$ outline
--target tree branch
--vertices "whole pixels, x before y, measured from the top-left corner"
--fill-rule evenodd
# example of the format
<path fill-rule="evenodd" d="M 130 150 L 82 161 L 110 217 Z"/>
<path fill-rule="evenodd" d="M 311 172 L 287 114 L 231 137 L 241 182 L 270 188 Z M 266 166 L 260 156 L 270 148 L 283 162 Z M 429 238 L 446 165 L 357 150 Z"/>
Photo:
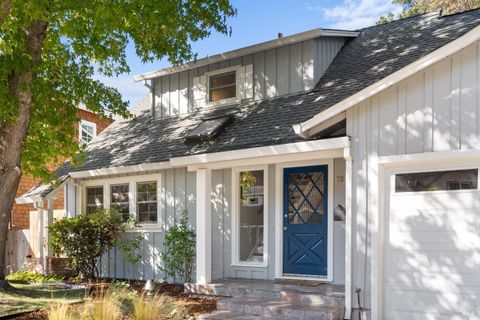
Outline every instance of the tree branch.
<path fill-rule="evenodd" d="M 13 1 L 14 0 L 0 0 L 1 15 L 0 16 L 0 25 L 3 24 L 3 23 L 8 16 L 12 7 Z"/>

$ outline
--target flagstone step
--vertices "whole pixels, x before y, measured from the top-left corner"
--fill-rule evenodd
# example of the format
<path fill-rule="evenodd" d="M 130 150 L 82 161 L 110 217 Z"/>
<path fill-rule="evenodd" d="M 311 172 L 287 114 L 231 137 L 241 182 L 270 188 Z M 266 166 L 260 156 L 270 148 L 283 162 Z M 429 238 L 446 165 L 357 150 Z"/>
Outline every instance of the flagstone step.
<path fill-rule="evenodd" d="M 343 305 L 303 305 L 282 300 L 269 299 L 254 297 L 234 297 L 217 301 L 217 308 L 221 311 L 229 311 L 238 314 L 242 314 L 252 316 L 270 317 L 278 319 L 317 320 L 332 320 L 343 319 L 344 308 Z"/>
<path fill-rule="evenodd" d="M 233 280 L 229 282 L 224 281 L 207 284 L 185 284 L 185 293 L 198 296 L 205 295 L 210 295 L 224 297 L 254 297 L 278 300 L 282 300 L 303 305 L 317 305 L 321 304 L 334 305 L 344 305 L 344 290 L 343 286 L 325 285 L 321 285 L 317 287 L 299 286 L 285 285 L 277 284 L 272 281 L 264 281 L 260 280 L 255 282 L 254 285 L 237 280 Z"/>
<path fill-rule="evenodd" d="M 271 319 L 275 319 L 273 318 L 248 315 L 236 313 L 228 311 L 216 311 L 214 312 L 209 314 L 199 315 L 196 320 L 256 320 Z"/>

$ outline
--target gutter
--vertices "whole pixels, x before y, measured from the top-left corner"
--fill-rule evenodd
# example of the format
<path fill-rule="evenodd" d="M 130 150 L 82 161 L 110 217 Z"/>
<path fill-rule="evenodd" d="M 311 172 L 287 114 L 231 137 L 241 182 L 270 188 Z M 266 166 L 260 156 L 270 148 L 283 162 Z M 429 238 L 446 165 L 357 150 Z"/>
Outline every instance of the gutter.
<path fill-rule="evenodd" d="M 171 168 L 170 161 L 165 161 L 167 162 L 147 163 L 138 165 L 124 166 L 105 168 L 75 172 L 71 172 L 70 175 L 73 178 L 81 178 L 96 177 L 108 175 L 129 173 L 136 172 L 144 172 Z"/>

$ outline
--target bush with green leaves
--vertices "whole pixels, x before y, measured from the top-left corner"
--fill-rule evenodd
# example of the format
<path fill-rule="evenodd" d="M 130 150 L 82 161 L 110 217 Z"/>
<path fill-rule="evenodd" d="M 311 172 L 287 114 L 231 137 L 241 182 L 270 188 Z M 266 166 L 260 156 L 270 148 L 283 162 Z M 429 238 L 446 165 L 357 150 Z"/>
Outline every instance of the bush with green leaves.
<path fill-rule="evenodd" d="M 50 240 L 50 244 L 53 250 L 56 255 L 65 255 L 69 260 L 74 270 L 80 277 L 92 279 L 98 276 L 98 271 L 97 267 L 100 257 L 111 248 L 116 247 L 123 251 L 125 260 L 133 265 L 137 263 L 141 257 L 138 253 L 143 238 L 140 236 L 132 240 L 128 240 L 124 238 L 124 232 L 132 225 L 131 221 L 126 221 L 120 213 L 115 210 L 105 210 L 89 214 L 82 214 L 72 218 L 61 219 L 54 222 L 49 228 Z"/>
<path fill-rule="evenodd" d="M 188 212 L 183 210 L 181 217 L 176 225 L 167 230 L 165 237 L 165 252 L 161 254 L 165 266 L 161 268 L 167 276 L 174 277 L 177 282 L 184 283 L 191 282 L 192 278 L 195 258 L 195 250 L 196 236 L 195 232 L 188 227 Z"/>
<path fill-rule="evenodd" d="M 21 270 L 7 276 L 6 279 L 10 281 L 16 282 L 37 283 L 60 282 L 64 280 L 63 277 L 54 275 L 48 276 L 33 271 L 27 270 Z"/>

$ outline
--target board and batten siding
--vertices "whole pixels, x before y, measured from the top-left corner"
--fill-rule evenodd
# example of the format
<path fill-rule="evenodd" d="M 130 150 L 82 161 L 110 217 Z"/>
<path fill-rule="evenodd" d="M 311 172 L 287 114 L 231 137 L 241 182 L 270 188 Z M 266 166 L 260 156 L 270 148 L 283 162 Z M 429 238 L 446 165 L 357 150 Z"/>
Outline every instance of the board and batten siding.
<path fill-rule="evenodd" d="M 228 67 L 253 65 L 252 99 L 259 100 L 309 90 L 313 88 L 343 45 L 346 39 L 340 37 L 324 37 L 305 41 L 224 61 L 203 66 L 156 78 L 152 80 L 155 117 L 164 117 L 187 113 L 205 106 L 205 103 L 200 103 L 195 93 L 195 81 L 209 72 Z M 246 98 L 250 98 L 247 93 Z"/>
<path fill-rule="evenodd" d="M 232 232 L 232 169 L 212 170 L 212 279 L 233 278 L 256 279 L 274 279 L 274 234 L 273 230 L 274 222 L 275 203 L 274 199 L 275 191 L 275 165 L 269 165 L 268 170 L 268 193 L 266 196 L 268 203 L 268 250 L 269 254 L 267 267 L 243 266 L 232 266 L 232 244 L 231 240 Z"/>
<path fill-rule="evenodd" d="M 173 226 L 183 211 L 187 209 L 189 217 L 189 226 L 194 229 L 196 225 L 196 177 L 195 172 L 187 172 L 186 168 L 160 170 L 161 178 L 160 198 L 158 200 L 158 206 L 160 206 L 160 227 L 150 230 L 146 227 L 124 234 L 129 239 L 133 239 L 141 235 L 143 239 L 140 250 L 141 260 L 134 267 L 124 259 L 121 250 L 115 248 L 106 253 L 101 259 L 99 265 L 99 273 L 103 277 L 122 279 L 139 279 L 144 280 L 151 279 L 172 281 L 172 279 L 167 279 L 161 269 L 163 265 L 161 257 L 161 253 L 165 251 L 164 243 L 165 230 Z M 148 181 L 148 175 L 145 180 Z"/>
<path fill-rule="evenodd" d="M 384 156 L 467 149 L 480 149 L 480 50 L 477 42 L 408 78 L 396 85 L 347 110 L 347 134 L 352 137 L 353 175 L 353 210 L 352 214 L 353 236 L 353 288 L 362 288 L 366 308 L 370 308 L 371 288 L 370 282 L 371 264 L 371 230 L 369 225 L 371 212 L 380 203 L 377 197 L 378 175 L 376 161 L 379 156 Z M 356 304 L 357 298 L 352 296 L 352 301 Z"/>

